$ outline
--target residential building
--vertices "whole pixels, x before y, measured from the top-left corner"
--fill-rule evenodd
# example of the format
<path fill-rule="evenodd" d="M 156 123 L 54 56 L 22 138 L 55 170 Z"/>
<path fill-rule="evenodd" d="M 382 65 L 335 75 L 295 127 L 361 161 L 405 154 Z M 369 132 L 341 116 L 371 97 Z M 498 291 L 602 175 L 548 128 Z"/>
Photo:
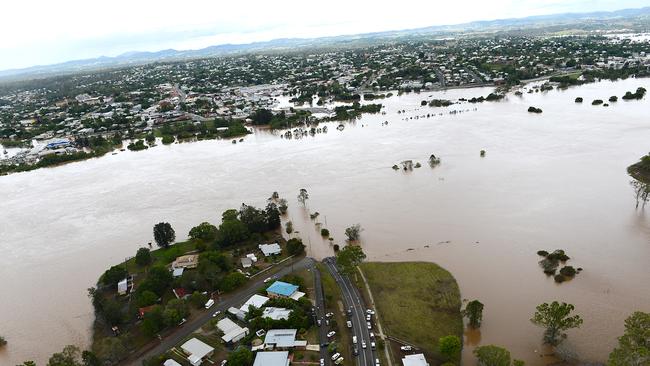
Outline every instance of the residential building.
<path fill-rule="evenodd" d="M 225 334 L 221 337 L 224 342 L 229 343 L 233 343 L 237 342 L 249 334 L 249 329 L 245 327 L 243 328 L 228 318 L 224 318 L 217 323 L 217 328 L 221 330 Z"/>
<path fill-rule="evenodd" d="M 413 354 L 411 355 L 407 355 L 402 358 L 402 360 L 403 366 L 429 366 L 423 354 Z"/>
<path fill-rule="evenodd" d="M 259 244 L 258 246 L 259 248 L 262 252 L 265 257 L 282 254 L 281 253 L 281 248 L 278 243 L 275 243 L 271 244 Z"/>
<path fill-rule="evenodd" d="M 286 349 L 298 347 L 305 347 L 308 341 L 296 340 L 297 329 L 270 329 L 266 334 L 264 341 L 264 349 Z"/>
<path fill-rule="evenodd" d="M 187 359 L 193 366 L 197 366 L 201 365 L 204 359 L 211 356 L 214 352 L 214 348 L 195 338 L 192 338 L 180 346 L 184 353 L 188 355 Z"/>
<path fill-rule="evenodd" d="M 266 291 L 269 297 L 274 298 L 290 298 L 295 300 L 299 299 L 305 295 L 303 292 L 298 291 L 299 286 L 288 283 L 281 281 L 275 281 L 272 285 L 268 287 Z"/>
<path fill-rule="evenodd" d="M 278 352 L 257 352 L 255 360 L 253 366 L 288 366 L 290 363 L 288 356 L 289 356 L 289 351 L 280 351 Z"/>
<path fill-rule="evenodd" d="M 184 255 L 176 258 L 172 264 L 172 268 L 176 269 L 179 268 L 192 269 L 197 267 L 198 265 L 199 259 L 199 255 L 197 254 L 191 254 L 189 255 Z"/>
<path fill-rule="evenodd" d="M 290 309 L 282 308 L 271 307 L 267 307 L 263 309 L 262 317 L 269 318 L 273 320 L 284 320 L 288 319 L 291 312 L 291 310 Z"/>

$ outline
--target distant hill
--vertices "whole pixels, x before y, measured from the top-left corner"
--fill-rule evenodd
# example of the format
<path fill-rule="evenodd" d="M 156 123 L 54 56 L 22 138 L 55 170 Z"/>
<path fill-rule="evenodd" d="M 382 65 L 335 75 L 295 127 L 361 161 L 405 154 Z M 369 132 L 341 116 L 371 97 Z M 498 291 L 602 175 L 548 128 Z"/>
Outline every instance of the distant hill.
<path fill-rule="evenodd" d="M 41 77 L 61 74 L 104 69 L 159 62 L 174 61 L 266 51 L 277 51 L 327 47 L 347 46 L 374 43 L 412 36 L 451 36 L 463 32 L 492 32 L 534 29 L 557 26 L 597 25 L 636 18 L 645 22 L 645 30 L 650 19 L 650 6 L 638 9 L 626 9 L 608 12 L 569 13 L 480 21 L 451 25 L 432 26 L 421 28 L 319 38 L 287 38 L 244 44 L 229 44 L 217 45 L 195 50 L 178 50 L 170 49 L 153 52 L 128 52 L 115 57 L 101 57 L 90 59 L 69 61 L 63 63 L 0 71 L 0 79 L 5 81 Z"/>

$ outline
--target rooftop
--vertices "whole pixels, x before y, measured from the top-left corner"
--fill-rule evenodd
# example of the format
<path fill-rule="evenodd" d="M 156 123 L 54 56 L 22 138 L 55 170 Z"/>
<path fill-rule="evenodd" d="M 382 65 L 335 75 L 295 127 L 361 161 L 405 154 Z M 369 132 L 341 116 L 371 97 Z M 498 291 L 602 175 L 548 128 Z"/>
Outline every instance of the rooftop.
<path fill-rule="evenodd" d="M 297 330 L 295 329 L 272 329 L 267 332 L 264 342 L 268 346 L 283 347 L 294 347 Z"/>
<path fill-rule="evenodd" d="M 258 308 L 262 307 L 265 303 L 269 301 L 269 298 L 261 295 L 255 294 L 244 303 L 240 309 L 240 310 L 244 312 L 248 312 L 249 306 L 254 306 L 252 307 Z"/>
<path fill-rule="evenodd" d="M 414 354 L 410 355 L 406 355 L 402 360 L 403 366 L 429 366 L 423 354 Z"/>
<path fill-rule="evenodd" d="M 289 353 L 288 351 L 281 351 L 277 352 L 257 352 L 255 360 L 253 366 L 289 366 L 289 361 L 288 357 Z"/>
<path fill-rule="evenodd" d="M 199 364 L 202 359 L 214 351 L 214 348 L 195 338 L 192 338 L 180 346 L 182 350 L 189 355 L 188 359 L 193 365 Z"/>
<path fill-rule="evenodd" d="M 267 288 L 267 293 L 272 293 L 287 297 L 289 297 L 298 290 L 299 286 L 284 282 L 280 281 L 277 281 Z"/>

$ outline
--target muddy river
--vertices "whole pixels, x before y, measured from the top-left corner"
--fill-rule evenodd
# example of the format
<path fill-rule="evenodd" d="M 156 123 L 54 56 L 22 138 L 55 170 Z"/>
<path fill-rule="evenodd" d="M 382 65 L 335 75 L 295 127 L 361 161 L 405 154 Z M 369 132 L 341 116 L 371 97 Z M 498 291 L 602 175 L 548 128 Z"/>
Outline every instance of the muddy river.
<path fill-rule="evenodd" d="M 66 344 L 88 345 L 93 313 L 85 291 L 108 266 L 134 254 L 138 247 L 150 241 L 154 223 L 169 220 L 181 239 L 191 227 L 203 221 L 217 222 L 222 211 L 246 203 L 262 206 L 273 190 L 290 199 L 290 218 L 303 237 L 311 254 L 320 258 L 333 254 L 329 243 L 320 238 L 307 212 L 320 212 L 319 220 L 340 244 L 345 227 L 358 222 L 364 227 L 362 243 L 370 261 L 435 261 L 454 273 L 465 299 L 479 299 L 486 305 L 481 333 L 467 336 L 463 363 L 473 365 L 471 350 L 475 343 L 504 345 L 517 357 L 535 365 L 542 365 L 541 330 L 529 322 L 537 304 L 555 299 L 572 303 L 585 320 L 581 329 L 570 331 L 565 346 L 585 360 L 604 361 L 623 330 L 623 320 L 635 310 L 650 311 L 650 207 L 637 211 L 625 168 L 650 150 L 650 99 L 626 102 L 619 97 L 642 86 L 650 90 L 650 79 L 603 82 L 562 91 L 513 95 L 500 102 L 456 105 L 446 108 L 419 107 L 421 99 L 485 96 L 492 90 L 486 88 L 405 95 L 384 100 L 386 115 L 368 115 L 339 131 L 331 124 L 328 133 L 288 140 L 261 130 L 237 144 L 220 140 L 162 146 L 139 152 L 126 152 L 58 167 L 0 177 L 0 277 L 3 291 L 0 297 L 0 332 L 10 343 L 0 354 L 0 365 L 11 365 L 30 359 L 43 363 Z M 537 250 L 565 249 L 573 266 L 585 268 L 574 280 L 558 285 L 540 271 Z M 411 172 L 393 171 L 390 166 L 408 158 L 424 166 Z M 590 105 L 593 98 L 605 99 L 618 94 L 620 101 L 607 107 Z M 295 198 L 300 187 L 311 193 L 305 209 Z M 432 170 L 426 163 L 433 152 L 443 161 Z M 541 115 L 526 112 L 530 105 L 544 109 Z M 586 99 L 584 104 L 573 103 L 578 95 Z M 429 113 L 437 114 L 429 118 L 414 118 Z M 484 159 L 478 155 L 481 149 L 488 151 Z"/>

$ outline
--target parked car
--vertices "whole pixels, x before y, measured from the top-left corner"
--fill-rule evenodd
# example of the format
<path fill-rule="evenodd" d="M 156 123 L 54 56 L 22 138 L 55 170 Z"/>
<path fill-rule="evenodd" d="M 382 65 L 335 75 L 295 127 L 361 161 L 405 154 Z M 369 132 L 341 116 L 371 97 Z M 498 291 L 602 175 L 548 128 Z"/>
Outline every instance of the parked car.
<path fill-rule="evenodd" d="M 371 316 L 369 313 L 366 317 L 367 322 L 368 321 L 371 321 Z"/>
<path fill-rule="evenodd" d="M 374 350 L 376 347 L 376 345 L 374 341 L 370 341 L 372 342 L 370 344 L 372 349 Z"/>
<path fill-rule="evenodd" d="M 410 346 L 401 346 L 400 349 L 402 351 L 411 351 L 414 349 Z"/>
<path fill-rule="evenodd" d="M 328 318 L 331 318 L 334 314 L 331 312 L 329 312 L 324 315 Z"/>
<path fill-rule="evenodd" d="M 329 338 L 333 337 L 336 333 L 335 331 L 329 331 L 331 332 L 327 333 L 327 337 Z"/>
<path fill-rule="evenodd" d="M 186 323 L 187 320 L 184 318 L 183 318 L 178 325 L 181 326 L 185 323 Z"/>
<path fill-rule="evenodd" d="M 213 315 L 212 317 L 216 317 L 222 312 L 220 311 L 216 311 Z"/>
<path fill-rule="evenodd" d="M 320 326 L 321 326 L 322 323 L 320 319 L 317 320 L 317 325 Z"/>
<path fill-rule="evenodd" d="M 336 354 L 332 355 L 331 360 L 334 361 L 340 357 L 342 355 L 339 353 L 334 353 Z"/>
<path fill-rule="evenodd" d="M 374 315 L 375 313 L 376 312 L 370 309 L 368 309 L 367 308 L 366 313 L 370 315 Z"/>
<path fill-rule="evenodd" d="M 380 366 L 380 362 L 378 358 L 377 358 L 375 362 L 375 366 Z"/>
<path fill-rule="evenodd" d="M 207 309 L 211 308 L 214 304 L 215 303 L 213 299 L 209 299 L 206 303 L 205 305 L 205 309 Z"/>
<path fill-rule="evenodd" d="M 345 358 L 341 357 L 335 361 L 335 364 L 339 365 L 340 364 L 343 362 L 344 359 Z"/>
<path fill-rule="evenodd" d="M 323 360 L 321 357 L 320 362 L 320 366 L 324 366 L 325 364 L 324 358 Z"/>
<path fill-rule="evenodd" d="M 267 283 L 269 282 L 273 279 L 270 277 L 268 277 L 262 282 Z"/>
<path fill-rule="evenodd" d="M 346 324 L 348 328 L 352 328 L 352 322 L 348 320 L 346 323 Z"/>
<path fill-rule="evenodd" d="M 227 364 L 227 360 L 223 360 L 220 365 L 223 366 Z"/>
<path fill-rule="evenodd" d="M 367 327 L 369 330 L 372 329 L 372 326 L 370 322 L 367 322 Z"/>
<path fill-rule="evenodd" d="M 371 339 L 374 339 L 375 337 L 374 333 L 372 332 L 370 332 L 369 335 Z"/>

